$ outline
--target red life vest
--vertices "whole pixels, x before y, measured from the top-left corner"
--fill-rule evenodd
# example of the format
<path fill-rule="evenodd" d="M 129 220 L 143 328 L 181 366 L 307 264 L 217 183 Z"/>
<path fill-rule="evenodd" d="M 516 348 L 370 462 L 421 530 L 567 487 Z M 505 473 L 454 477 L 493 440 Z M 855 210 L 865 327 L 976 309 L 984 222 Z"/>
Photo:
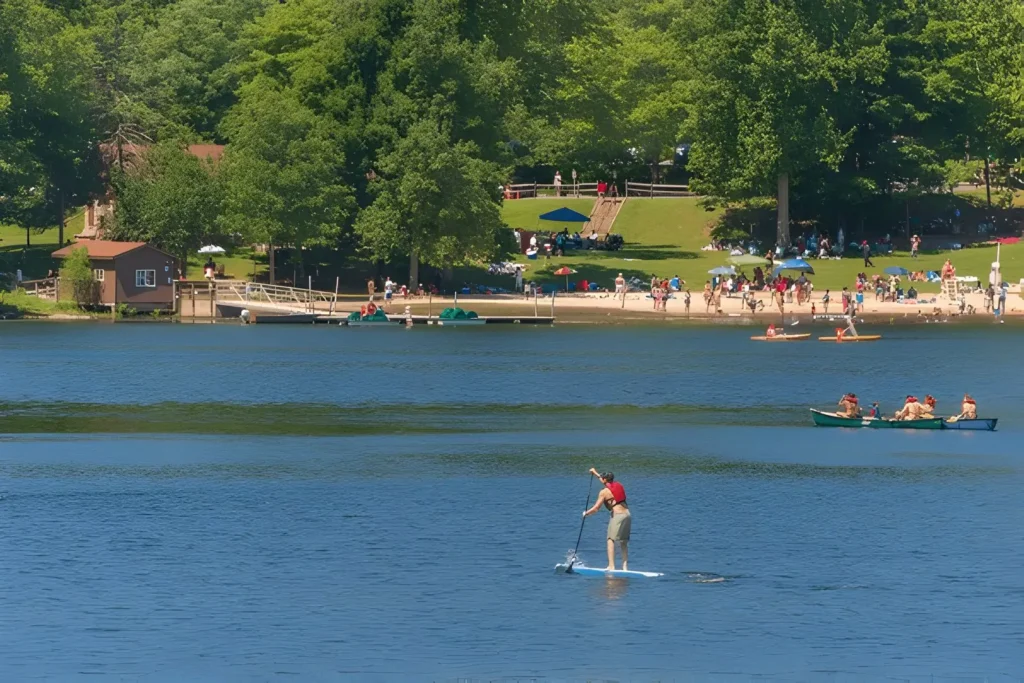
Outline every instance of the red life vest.
<path fill-rule="evenodd" d="M 611 492 L 615 504 L 625 503 L 626 499 L 626 495 L 622 484 L 618 482 L 611 482 L 606 484 L 606 488 Z"/>

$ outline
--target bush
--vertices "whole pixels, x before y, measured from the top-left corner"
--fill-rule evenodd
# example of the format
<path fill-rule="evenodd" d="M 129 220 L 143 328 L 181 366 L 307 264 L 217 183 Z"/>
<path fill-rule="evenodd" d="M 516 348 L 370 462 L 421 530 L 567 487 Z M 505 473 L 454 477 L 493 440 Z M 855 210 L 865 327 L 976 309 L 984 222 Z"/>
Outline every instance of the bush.
<path fill-rule="evenodd" d="M 60 270 L 60 286 L 62 295 L 72 299 L 80 306 L 97 304 L 99 300 L 99 288 L 94 279 L 92 265 L 88 255 L 88 250 L 84 248 L 73 249 L 64 262 Z"/>

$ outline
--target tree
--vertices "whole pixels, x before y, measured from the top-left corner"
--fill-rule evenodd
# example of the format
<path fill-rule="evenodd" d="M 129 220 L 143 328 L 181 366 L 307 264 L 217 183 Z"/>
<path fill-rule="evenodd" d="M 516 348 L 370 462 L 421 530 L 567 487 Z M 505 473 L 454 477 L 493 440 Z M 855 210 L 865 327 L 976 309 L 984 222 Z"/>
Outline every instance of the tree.
<path fill-rule="evenodd" d="M 177 137 L 197 136 L 208 138 L 216 133 L 220 120 L 234 101 L 234 90 L 237 84 L 230 62 L 241 56 L 239 37 L 250 22 L 272 4 L 273 0 L 178 0 L 155 13 L 155 23 L 144 28 L 129 48 L 124 80 L 126 93 L 147 112 L 142 115 L 155 129 Z"/>
<path fill-rule="evenodd" d="M 26 226 L 26 240 L 30 243 L 30 229 L 60 224 L 62 233 L 65 208 L 82 200 L 97 187 L 99 160 L 95 145 L 98 116 L 97 100 L 92 73 L 97 57 L 82 29 L 69 24 L 64 17 L 37 0 L 8 0 L 0 4 L 0 220 L 9 220 Z"/>
<path fill-rule="evenodd" d="M 687 16 L 686 56 L 692 80 L 687 84 L 689 112 L 683 131 L 693 141 L 689 165 L 695 176 L 694 188 L 732 200 L 772 194 L 777 188 L 778 208 L 778 243 L 789 245 L 789 183 L 792 176 L 819 164 L 836 170 L 850 138 L 850 131 L 839 127 L 831 107 L 836 101 L 838 69 L 844 62 L 841 39 L 821 40 L 815 35 L 814 19 L 828 19 L 816 10 L 817 2 L 800 0 L 692 0 Z"/>
<path fill-rule="evenodd" d="M 91 305 L 98 302 L 98 290 L 87 248 L 82 247 L 71 250 L 70 254 L 65 258 L 59 272 L 61 293 L 70 297 L 79 305 Z"/>
<path fill-rule="evenodd" d="M 672 155 L 679 140 L 679 122 L 685 115 L 685 78 L 681 41 L 672 39 L 676 17 L 684 8 L 676 1 L 652 3 L 647 0 L 629 0 L 606 15 L 607 24 L 592 32 L 579 36 L 564 49 L 569 65 L 559 77 L 553 118 L 556 123 L 534 147 L 551 164 L 581 166 L 592 171 L 621 165 L 646 167 L 653 183 L 658 181 L 661 161 Z"/>
<path fill-rule="evenodd" d="M 190 153 L 184 144 L 169 140 L 147 149 L 137 168 L 123 173 L 115 168 L 112 172 L 117 200 L 114 225 L 109 235 L 115 239 L 150 242 L 176 257 L 185 273 L 188 256 L 193 253 L 214 233 L 221 203 L 220 188 L 213 163 Z"/>
<path fill-rule="evenodd" d="M 331 244 L 349 220 L 354 206 L 351 189 L 340 179 L 344 158 L 338 143 L 336 124 L 326 117 L 317 115 L 301 103 L 294 90 L 281 87 L 262 75 L 241 88 L 239 102 L 226 116 L 224 128 L 230 139 L 223 162 L 225 197 L 222 224 L 228 230 L 238 232 L 252 242 L 293 246 L 298 253 L 300 273 L 303 267 L 301 256 L 303 247 L 313 244 Z M 273 268 L 269 276 L 274 280 Z"/>
<path fill-rule="evenodd" d="M 387 259 L 397 254 L 410 255 L 410 286 L 417 286 L 419 261 L 445 269 L 473 257 L 489 257 L 496 252 L 500 228 L 505 227 L 500 215 L 497 189 L 502 177 L 501 166 L 480 159 L 473 143 L 453 141 L 449 130 L 442 124 L 424 120 L 413 125 L 392 152 L 380 158 L 378 176 L 369 186 L 375 200 L 358 216 L 355 227 L 365 246 L 376 259 Z"/>

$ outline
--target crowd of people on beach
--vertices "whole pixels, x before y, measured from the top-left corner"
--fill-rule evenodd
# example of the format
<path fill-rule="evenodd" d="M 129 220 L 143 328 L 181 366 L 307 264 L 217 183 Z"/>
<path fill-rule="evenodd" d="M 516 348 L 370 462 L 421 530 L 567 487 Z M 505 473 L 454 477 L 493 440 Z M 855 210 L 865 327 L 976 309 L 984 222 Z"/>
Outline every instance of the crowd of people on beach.
<path fill-rule="evenodd" d="M 890 419 L 900 421 L 907 420 L 930 419 L 935 417 L 936 399 L 928 393 L 924 399 L 919 401 L 915 395 L 907 395 L 903 407 L 895 412 L 891 417 L 886 417 L 877 401 L 873 402 L 867 416 L 872 419 Z M 864 417 L 861 410 L 858 397 L 853 393 L 846 393 L 838 403 L 837 416 L 858 419 Z M 950 419 L 977 419 L 977 408 L 976 401 L 969 394 L 965 394 L 962 401 L 960 413 Z"/>

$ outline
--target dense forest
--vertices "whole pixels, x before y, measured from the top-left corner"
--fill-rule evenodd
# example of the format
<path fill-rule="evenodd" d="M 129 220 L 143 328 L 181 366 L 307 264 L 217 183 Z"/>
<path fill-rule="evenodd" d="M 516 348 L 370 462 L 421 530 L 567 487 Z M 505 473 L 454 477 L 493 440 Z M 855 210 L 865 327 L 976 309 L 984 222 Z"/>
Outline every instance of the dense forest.
<path fill-rule="evenodd" d="M 341 245 L 375 259 L 408 259 L 440 267 L 494 254 L 502 232 L 499 185 L 515 179 L 549 179 L 555 168 L 576 168 L 585 179 L 611 176 L 655 181 L 680 143 L 690 144 L 685 168 L 692 188 L 717 203 L 790 203 L 794 214 L 831 225 L 865 218 L 878 202 L 949 187 L 991 170 L 1007 182 L 1024 146 L 1024 8 L 1018 0 L 332 0 L 4 0 L 0 5 L 0 221 L 28 226 L 54 225 L 72 207 L 112 191 L 118 199 L 111 234 L 153 241 L 180 255 L 216 237 L 292 246 Z M 225 143 L 224 157 L 216 162 L 187 153 L 188 143 Z M 124 149 L 145 150 L 126 165 Z"/>

